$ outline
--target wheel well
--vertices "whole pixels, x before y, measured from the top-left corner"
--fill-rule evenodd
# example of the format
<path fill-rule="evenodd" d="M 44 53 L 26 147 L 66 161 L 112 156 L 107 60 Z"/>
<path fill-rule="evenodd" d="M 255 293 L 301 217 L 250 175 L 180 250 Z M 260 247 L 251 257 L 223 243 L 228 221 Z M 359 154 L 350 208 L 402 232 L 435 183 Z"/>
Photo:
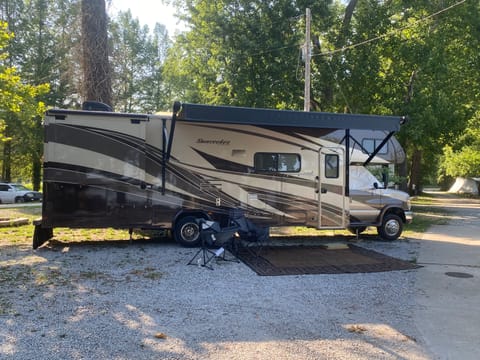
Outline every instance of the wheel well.
<path fill-rule="evenodd" d="M 188 216 L 192 216 L 196 218 L 202 218 L 208 220 L 210 220 L 210 216 L 206 213 L 202 211 L 198 210 L 183 210 L 178 213 L 177 213 L 172 222 L 172 229 L 174 229 L 177 222 L 183 218 Z"/>
<path fill-rule="evenodd" d="M 394 214 L 400 217 L 403 223 L 406 223 L 406 219 L 404 211 L 400 208 L 396 207 L 391 207 L 393 208 L 387 208 L 384 212 L 382 216 L 382 220 L 386 215 L 390 214 Z"/>

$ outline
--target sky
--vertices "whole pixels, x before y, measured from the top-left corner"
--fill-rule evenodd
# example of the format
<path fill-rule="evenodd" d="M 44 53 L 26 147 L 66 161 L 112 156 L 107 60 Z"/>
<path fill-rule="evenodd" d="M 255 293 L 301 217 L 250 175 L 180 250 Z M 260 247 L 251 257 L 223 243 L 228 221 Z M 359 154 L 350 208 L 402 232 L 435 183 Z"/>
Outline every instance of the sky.
<path fill-rule="evenodd" d="M 126 11 L 130 8 L 133 18 L 138 18 L 141 25 L 148 25 L 150 30 L 153 30 L 155 23 L 160 23 L 166 26 L 169 34 L 171 36 L 175 35 L 175 30 L 182 30 L 181 26 L 177 24 L 178 20 L 174 15 L 175 9 L 171 6 L 164 5 L 161 0 L 111 0 L 106 2 L 107 4 L 107 13 L 112 17 L 120 11 Z"/>

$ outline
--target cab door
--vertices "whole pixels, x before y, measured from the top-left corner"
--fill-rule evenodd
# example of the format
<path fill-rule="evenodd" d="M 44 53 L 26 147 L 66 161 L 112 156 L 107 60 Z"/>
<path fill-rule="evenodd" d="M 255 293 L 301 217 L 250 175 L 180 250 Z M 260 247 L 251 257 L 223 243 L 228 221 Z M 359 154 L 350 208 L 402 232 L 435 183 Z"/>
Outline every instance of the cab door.
<path fill-rule="evenodd" d="M 325 147 L 320 149 L 319 154 L 319 164 L 318 169 L 319 171 L 316 191 L 318 195 L 318 223 L 317 227 L 320 229 L 337 229 L 348 227 L 348 202 L 345 193 L 345 168 L 344 149 L 341 147 Z"/>

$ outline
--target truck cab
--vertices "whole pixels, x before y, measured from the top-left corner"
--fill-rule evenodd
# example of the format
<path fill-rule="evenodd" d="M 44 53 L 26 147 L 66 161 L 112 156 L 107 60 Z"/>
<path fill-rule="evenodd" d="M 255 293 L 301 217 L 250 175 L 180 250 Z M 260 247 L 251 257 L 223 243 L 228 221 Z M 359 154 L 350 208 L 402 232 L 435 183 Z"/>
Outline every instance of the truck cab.
<path fill-rule="evenodd" d="M 394 240 L 398 238 L 402 232 L 404 224 L 412 221 L 413 214 L 411 210 L 410 198 L 408 194 L 402 191 L 385 188 L 371 172 L 363 166 L 350 166 L 350 223 L 349 230 L 355 233 L 360 233 L 370 226 L 375 226 L 380 236 L 386 240 Z"/>

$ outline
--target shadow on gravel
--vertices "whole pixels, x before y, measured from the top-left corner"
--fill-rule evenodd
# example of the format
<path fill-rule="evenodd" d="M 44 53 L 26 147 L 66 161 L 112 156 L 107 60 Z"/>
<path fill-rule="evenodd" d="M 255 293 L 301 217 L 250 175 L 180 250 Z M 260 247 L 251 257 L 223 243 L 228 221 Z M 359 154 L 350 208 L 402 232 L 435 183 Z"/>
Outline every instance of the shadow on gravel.
<path fill-rule="evenodd" d="M 170 238 L 141 238 L 139 239 L 135 239 L 131 241 L 129 239 L 109 240 L 78 240 L 68 241 L 53 239 L 49 240 L 46 244 L 38 249 L 53 249 L 62 247 L 67 247 L 86 248 L 90 247 L 94 248 L 97 247 L 101 248 L 110 247 L 125 247 L 142 245 L 163 244 L 173 244 L 176 242 Z"/>

